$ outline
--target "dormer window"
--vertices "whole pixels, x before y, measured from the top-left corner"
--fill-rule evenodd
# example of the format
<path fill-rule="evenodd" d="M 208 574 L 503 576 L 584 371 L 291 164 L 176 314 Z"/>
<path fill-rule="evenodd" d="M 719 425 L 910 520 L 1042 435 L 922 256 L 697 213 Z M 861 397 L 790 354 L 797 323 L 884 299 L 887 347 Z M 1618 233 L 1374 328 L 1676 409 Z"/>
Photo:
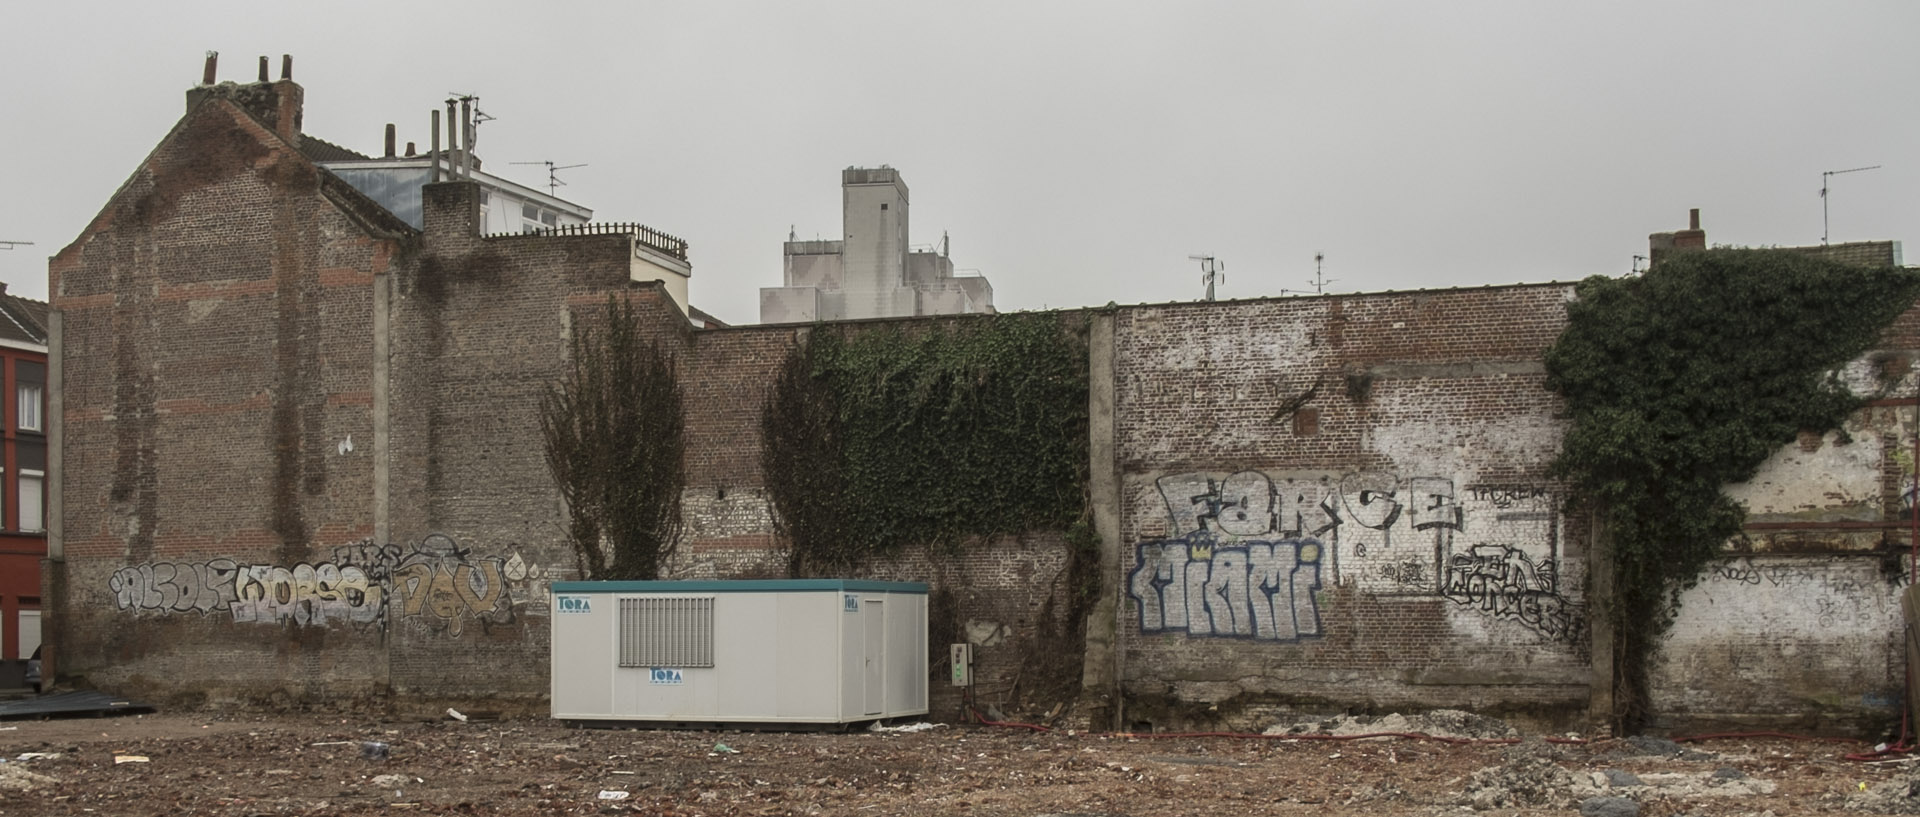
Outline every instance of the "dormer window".
<path fill-rule="evenodd" d="M 539 207 L 533 204 L 522 204 L 523 232 L 531 233 L 556 227 L 558 215 L 557 211 Z"/>

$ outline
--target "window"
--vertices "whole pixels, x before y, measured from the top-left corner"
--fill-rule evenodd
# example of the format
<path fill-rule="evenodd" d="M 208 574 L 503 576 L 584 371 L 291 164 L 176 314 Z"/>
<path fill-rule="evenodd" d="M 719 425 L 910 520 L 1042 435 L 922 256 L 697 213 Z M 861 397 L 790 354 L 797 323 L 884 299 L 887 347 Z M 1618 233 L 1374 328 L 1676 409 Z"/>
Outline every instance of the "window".
<path fill-rule="evenodd" d="M 620 600 L 619 615 L 620 667 L 713 667 L 713 597 L 696 598 L 629 598 Z"/>
<path fill-rule="evenodd" d="M 523 232 L 530 233 L 557 226 L 558 215 L 557 211 L 542 208 L 532 204 L 522 204 L 521 212 Z"/>
<path fill-rule="evenodd" d="M 43 504 L 44 482 L 44 472 L 27 470 L 22 470 L 19 480 L 19 529 L 23 531 L 38 532 L 45 530 Z"/>
<path fill-rule="evenodd" d="M 40 384 L 22 384 L 17 387 L 17 429 L 25 431 L 42 431 L 42 400 L 43 390 Z"/>

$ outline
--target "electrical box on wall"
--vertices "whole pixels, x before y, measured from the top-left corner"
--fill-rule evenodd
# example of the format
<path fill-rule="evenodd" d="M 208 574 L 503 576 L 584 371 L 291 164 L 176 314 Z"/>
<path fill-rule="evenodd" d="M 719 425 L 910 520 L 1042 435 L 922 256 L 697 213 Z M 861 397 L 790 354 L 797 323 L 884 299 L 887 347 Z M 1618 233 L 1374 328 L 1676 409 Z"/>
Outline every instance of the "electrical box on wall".
<path fill-rule="evenodd" d="M 563 719 L 711 723 L 850 723 L 928 713 L 927 585 L 921 583 L 812 580 L 555 582 L 552 586 L 551 716 Z"/>
<path fill-rule="evenodd" d="M 950 644 L 951 685 L 958 687 L 970 686 L 972 682 L 971 674 L 972 652 L 972 645 L 967 643 Z"/>

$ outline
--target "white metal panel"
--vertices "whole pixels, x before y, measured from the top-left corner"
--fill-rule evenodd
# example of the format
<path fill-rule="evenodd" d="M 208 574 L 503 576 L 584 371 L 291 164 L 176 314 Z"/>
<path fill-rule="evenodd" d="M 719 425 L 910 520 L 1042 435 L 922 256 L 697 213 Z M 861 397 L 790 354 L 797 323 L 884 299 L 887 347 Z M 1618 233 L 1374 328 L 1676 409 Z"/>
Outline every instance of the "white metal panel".
<path fill-rule="evenodd" d="M 887 701 L 884 713 L 886 717 L 925 714 L 928 710 L 928 655 L 926 611 L 926 598 L 925 594 L 889 593 L 887 609 L 885 683 Z"/>
<path fill-rule="evenodd" d="M 550 668 L 550 700 L 554 718 L 606 717 L 612 710 L 614 662 L 617 655 L 614 639 L 615 606 L 613 597 L 599 594 L 555 594 L 550 620 L 552 664 Z"/>

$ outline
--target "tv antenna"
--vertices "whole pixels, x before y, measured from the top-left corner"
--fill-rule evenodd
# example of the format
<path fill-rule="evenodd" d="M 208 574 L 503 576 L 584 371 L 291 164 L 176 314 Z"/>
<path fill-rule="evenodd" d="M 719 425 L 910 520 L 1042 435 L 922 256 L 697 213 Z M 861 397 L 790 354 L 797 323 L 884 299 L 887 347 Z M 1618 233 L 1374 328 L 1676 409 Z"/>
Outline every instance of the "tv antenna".
<path fill-rule="evenodd" d="M 0 240 L 0 250 L 11 250 L 18 246 L 31 246 L 35 242 L 27 241 Z"/>
<path fill-rule="evenodd" d="M 1315 266 L 1315 278 L 1308 282 L 1314 287 L 1313 294 L 1318 295 L 1324 294 L 1325 286 L 1338 280 L 1325 278 L 1322 267 L 1324 259 L 1324 252 L 1316 252 L 1314 256 Z M 1304 294 L 1305 290 L 1292 290 L 1282 289 L 1280 294 Z"/>
<path fill-rule="evenodd" d="M 548 170 L 550 194 L 557 196 L 557 187 L 567 185 L 557 177 L 557 170 L 571 169 L 588 166 L 586 163 L 558 166 L 552 161 L 531 161 L 527 162 L 512 162 L 511 165 L 544 165 Z"/>
<path fill-rule="evenodd" d="M 1842 170 L 1826 171 L 1822 173 L 1823 184 L 1820 192 L 1823 208 L 1823 225 L 1822 246 L 1828 245 L 1829 231 L 1828 208 L 1827 204 L 1829 193 L 1829 181 L 1832 176 L 1849 173 L 1866 171 L 1880 168 L 1883 166 L 1876 165 Z"/>
<path fill-rule="evenodd" d="M 455 101 L 470 104 L 472 109 L 470 120 L 463 125 L 462 134 L 466 152 L 471 155 L 474 146 L 477 142 L 477 134 L 478 126 L 496 118 L 481 110 L 478 103 L 479 96 L 475 94 L 465 94 L 458 92 L 448 92 L 452 98 L 448 104 Z"/>
<path fill-rule="evenodd" d="M 1201 262 L 1202 278 L 1206 286 L 1205 301 L 1214 301 L 1216 281 L 1224 284 L 1224 263 L 1219 261 L 1213 255 L 1188 255 L 1189 260 L 1195 260 Z"/>

